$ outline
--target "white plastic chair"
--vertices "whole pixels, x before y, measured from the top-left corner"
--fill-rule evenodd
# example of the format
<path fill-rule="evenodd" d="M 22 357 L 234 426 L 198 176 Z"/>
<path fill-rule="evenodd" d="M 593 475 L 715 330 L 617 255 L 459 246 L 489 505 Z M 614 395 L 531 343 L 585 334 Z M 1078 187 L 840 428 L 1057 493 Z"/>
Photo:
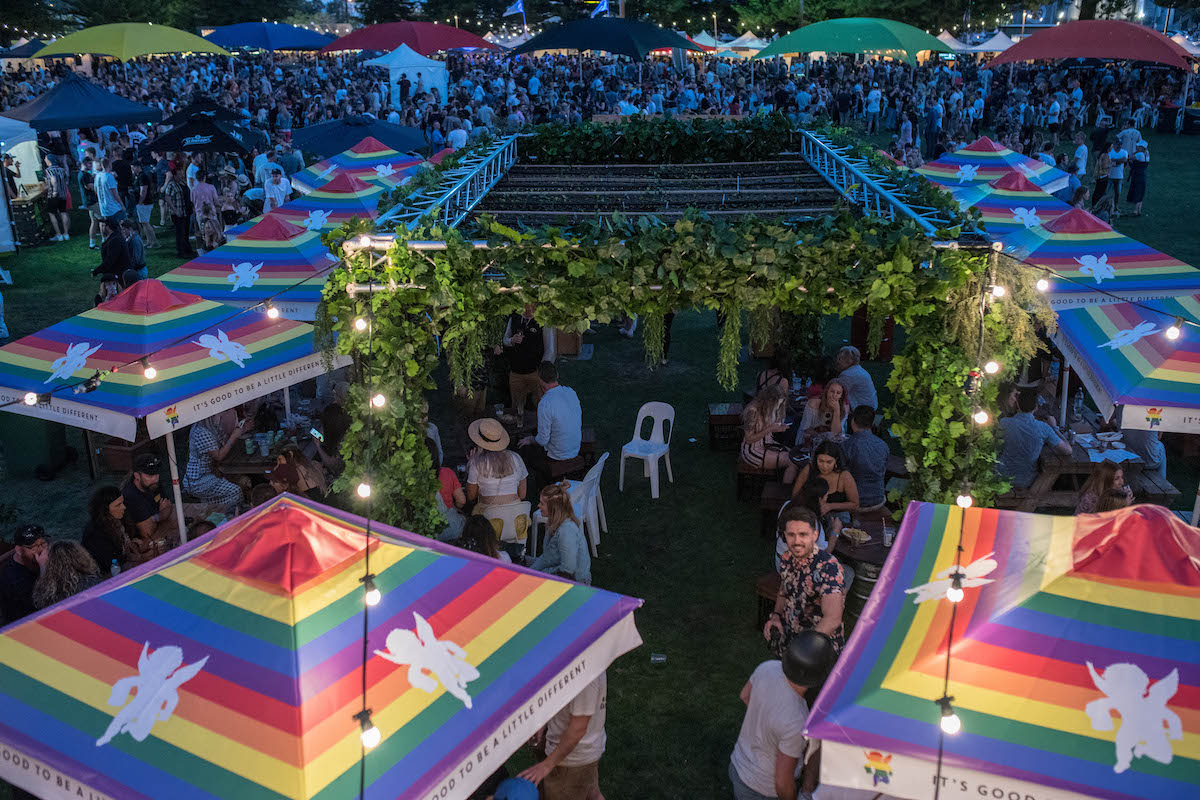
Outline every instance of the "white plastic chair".
<path fill-rule="evenodd" d="M 490 521 L 499 539 L 503 543 L 525 542 L 529 533 L 531 505 L 530 501 L 520 501 L 512 503 L 497 505 L 485 505 L 478 507 L 477 512 Z"/>
<path fill-rule="evenodd" d="M 659 459 L 665 462 L 668 478 L 673 484 L 673 475 L 669 447 L 670 438 L 673 433 L 675 411 L 671 405 L 660 402 L 650 402 L 643 405 L 638 413 L 633 439 L 622 447 L 619 478 L 619 491 L 623 491 L 626 458 L 636 458 L 644 461 L 644 473 L 650 480 L 652 499 L 659 499 Z M 653 418 L 653 423 L 650 439 L 643 439 L 641 435 L 642 423 L 646 418 Z"/>
<path fill-rule="evenodd" d="M 603 469 L 609 454 L 604 452 L 581 481 L 572 481 L 569 490 L 574 513 L 580 520 L 593 557 L 598 556 L 597 549 L 601 536 L 601 530 L 607 532 L 607 526 L 600 489 L 600 481 Z M 535 511 L 533 517 L 533 530 L 528 549 L 533 556 L 537 555 L 540 532 L 546 521 L 539 511 Z"/>

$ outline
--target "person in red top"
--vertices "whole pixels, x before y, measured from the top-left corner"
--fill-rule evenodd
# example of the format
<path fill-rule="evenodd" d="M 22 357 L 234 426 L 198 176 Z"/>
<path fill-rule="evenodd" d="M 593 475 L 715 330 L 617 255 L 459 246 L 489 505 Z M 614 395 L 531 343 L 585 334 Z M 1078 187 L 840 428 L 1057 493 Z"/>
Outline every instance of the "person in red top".
<path fill-rule="evenodd" d="M 455 471 L 447 467 L 441 466 L 437 445 L 432 438 L 427 437 L 425 441 L 430 454 L 432 464 L 437 475 L 440 486 L 439 493 L 447 509 L 462 509 L 466 503 L 465 491 Z"/>

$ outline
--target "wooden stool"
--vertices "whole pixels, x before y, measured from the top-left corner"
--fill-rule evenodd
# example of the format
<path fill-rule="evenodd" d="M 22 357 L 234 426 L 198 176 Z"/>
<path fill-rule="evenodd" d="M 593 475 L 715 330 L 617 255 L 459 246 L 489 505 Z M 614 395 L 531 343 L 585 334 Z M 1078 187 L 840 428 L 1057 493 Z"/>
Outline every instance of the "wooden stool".
<path fill-rule="evenodd" d="M 773 571 L 757 579 L 756 585 L 757 611 L 757 630 L 761 631 L 774 608 L 781 583 L 780 575 Z"/>
<path fill-rule="evenodd" d="M 778 476 L 778 470 L 771 468 L 760 468 L 749 465 L 739 459 L 736 469 L 736 499 L 741 500 L 758 500 L 765 485 Z"/>
<path fill-rule="evenodd" d="M 772 482 L 765 485 L 760 498 L 760 511 L 761 515 L 760 528 L 760 534 L 765 538 L 771 538 L 775 535 L 777 519 L 781 508 L 791 497 L 791 488 L 782 482 Z"/>
<path fill-rule="evenodd" d="M 743 406 L 739 403 L 710 403 L 708 407 L 708 432 L 710 449 L 722 449 L 727 450 L 736 449 L 740 444 L 743 432 L 741 417 Z"/>

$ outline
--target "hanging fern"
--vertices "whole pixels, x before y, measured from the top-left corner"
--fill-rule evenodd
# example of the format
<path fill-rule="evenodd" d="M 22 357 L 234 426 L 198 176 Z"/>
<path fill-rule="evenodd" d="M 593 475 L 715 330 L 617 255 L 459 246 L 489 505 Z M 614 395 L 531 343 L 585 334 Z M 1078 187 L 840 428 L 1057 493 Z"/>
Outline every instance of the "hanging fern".
<path fill-rule="evenodd" d="M 753 308 L 750 313 L 750 341 L 752 348 L 758 351 L 764 350 L 774 341 L 773 336 L 775 332 L 777 312 L 770 305 L 760 305 Z"/>
<path fill-rule="evenodd" d="M 661 364 L 664 352 L 665 318 L 663 314 L 655 312 L 646 314 L 641 317 L 641 324 L 643 335 L 645 362 L 653 370 Z"/>
<path fill-rule="evenodd" d="M 717 372 L 717 379 L 721 386 L 728 390 L 734 390 L 738 384 L 738 370 L 737 366 L 742 347 L 741 330 L 742 324 L 740 307 L 731 303 L 724 308 L 725 320 L 721 333 Z"/>

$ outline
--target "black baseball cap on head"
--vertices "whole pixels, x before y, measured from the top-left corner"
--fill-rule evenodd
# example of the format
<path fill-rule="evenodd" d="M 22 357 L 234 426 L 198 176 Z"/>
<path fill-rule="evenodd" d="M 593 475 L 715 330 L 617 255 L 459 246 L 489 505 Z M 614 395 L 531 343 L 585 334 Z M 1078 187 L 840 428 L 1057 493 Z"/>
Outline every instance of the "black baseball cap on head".
<path fill-rule="evenodd" d="M 35 524 L 26 524 L 19 527 L 15 532 L 13 541 L 15 546 L 24 547 L 28 547 L 32 546 L 40 539 L 45 539 L 45 533 L 42 527 Z"/>
<path fill-rule="evenodd" d="M 161 459 L 155 453 L 144 453 L 139 455 L 134 459 L 133 466 L 133 471 L 139 473 L 153 475 L 159 474 L 161 466 Z"/>

